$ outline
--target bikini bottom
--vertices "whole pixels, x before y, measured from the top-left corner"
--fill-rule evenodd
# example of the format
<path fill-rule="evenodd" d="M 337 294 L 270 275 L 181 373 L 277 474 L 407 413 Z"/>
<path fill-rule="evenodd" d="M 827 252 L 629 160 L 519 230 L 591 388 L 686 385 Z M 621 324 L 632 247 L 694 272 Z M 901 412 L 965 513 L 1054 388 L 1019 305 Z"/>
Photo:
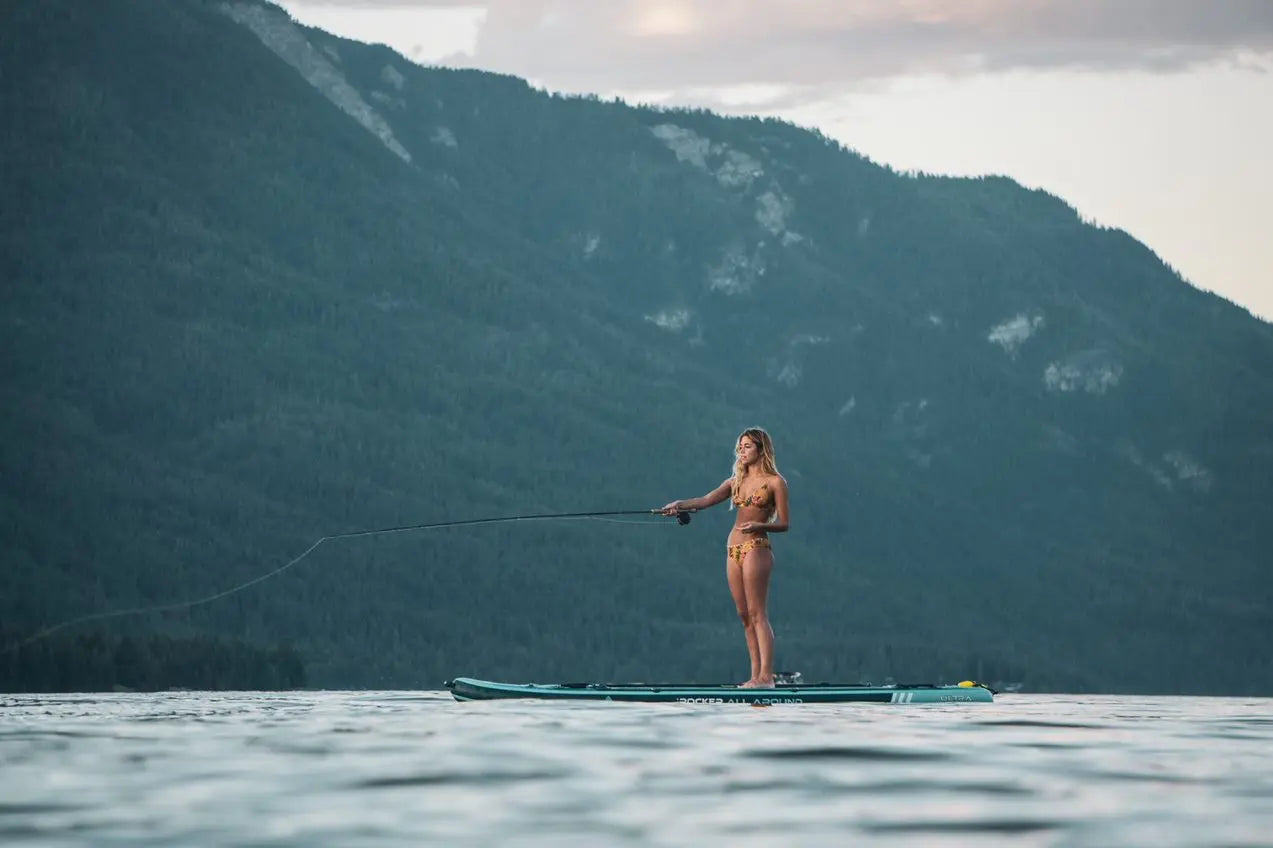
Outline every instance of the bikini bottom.
<path fill-rule="evenodd" d="M 746 554 L 755 549 L 771 549 L 770 539 L 761 537 L 749 540 L 739 544 L 727 546 L 727 555 L 729 559 L 741 564 Z"/>

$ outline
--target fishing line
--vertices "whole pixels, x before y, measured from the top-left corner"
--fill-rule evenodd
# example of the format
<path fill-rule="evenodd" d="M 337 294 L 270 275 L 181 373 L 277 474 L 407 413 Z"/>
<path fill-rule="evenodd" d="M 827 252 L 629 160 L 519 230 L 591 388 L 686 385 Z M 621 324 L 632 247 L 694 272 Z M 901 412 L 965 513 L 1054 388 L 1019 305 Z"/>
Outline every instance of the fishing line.
<path fill-rule="evenodd" d="M 447 521 L 353 531 L 322 536 L 303 552 L 282 566 L 235 586 L 208 596 L 181 602 L 116 610 L 90 614 L 67 620 L 46 628 L 24 639 L 6 646 L 5 652 L 12 652 L 64 629 L 84 623 L 141 614 L 177 611 L 213 602 L 237 593 L 278 575 L 296 565 L 325 542 L 342 539 L 403 533 L 442 528 L 531 521 L 560 520 L 596 520 L 617 523 L 651 525 L 662 524 L 656 521 L 622 521 L 612 516 L 662 515 L 660 510 L 644 509 L 595 512 L 536 514 Z M 692 510 L 674 513 L 679 525 L 689 524 Z"/>

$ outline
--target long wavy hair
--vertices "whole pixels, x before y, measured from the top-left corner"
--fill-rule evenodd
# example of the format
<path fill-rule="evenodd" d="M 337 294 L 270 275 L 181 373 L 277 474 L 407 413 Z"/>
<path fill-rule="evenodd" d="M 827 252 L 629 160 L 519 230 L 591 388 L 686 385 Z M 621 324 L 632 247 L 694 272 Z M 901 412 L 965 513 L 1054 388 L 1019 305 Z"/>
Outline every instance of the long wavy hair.
<path fill-rule="evenodd" d="M 764 428 L 752 427 L 744 430 L 739 436 L 736 443 L 746 437 L 759 447 L 759 457 L 757 461 L 760 470 L 765 474 L 771 476 L 778 476 L 772 439 Z M 734 508 L 733 500 L 737 495 L 743 479 L 745 468 L 740 459 L 736 458 L 733 468 L 733 481 L 731 487 L 730 509 Z M 774 515 L 771 511 L 769 519 Z"/>

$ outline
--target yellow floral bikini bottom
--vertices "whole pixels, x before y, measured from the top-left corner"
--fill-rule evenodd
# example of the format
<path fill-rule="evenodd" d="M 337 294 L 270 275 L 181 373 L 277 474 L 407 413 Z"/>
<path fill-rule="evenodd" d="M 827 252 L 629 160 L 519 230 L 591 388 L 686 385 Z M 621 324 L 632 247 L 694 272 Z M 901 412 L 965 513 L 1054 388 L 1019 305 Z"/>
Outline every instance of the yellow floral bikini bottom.
<path fill-rule="evenodd" d="M 741 564 L 746 554 L 751 551 L 757 549 L 771 549 L 770 539 L 761 537 L 749 540 L 739 544 L 727 546 L 727 556 L 734 561 Z"/>

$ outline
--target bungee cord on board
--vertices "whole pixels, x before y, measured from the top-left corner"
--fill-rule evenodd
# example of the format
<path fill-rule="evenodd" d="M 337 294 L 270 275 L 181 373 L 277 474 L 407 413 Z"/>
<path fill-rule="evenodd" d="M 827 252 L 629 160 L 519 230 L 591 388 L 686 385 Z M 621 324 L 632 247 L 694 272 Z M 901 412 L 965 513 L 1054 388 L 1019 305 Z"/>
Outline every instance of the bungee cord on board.
<path fill-rule="evenodd" d="M 344 539 L 465 526 L 532 521 L 561 520 L 594 520 L 630 524 L 654 525 L 662 522 L 617 520 L 614 516 L 663 515 L 660 509 L 645 509 L 591 512 L 533 514 L 435 522 L 346 532 L 322 536 L 303 552 L 285 564 L 240 584 L 205 597 L 180 602 L 113 610 L 76 617 L 45 628 L 25 638 L 5 646 L 4 652 L 12 652 L 69 627 L 94 621 L 144 614 L 177 611 L 214 602 L 254 586 L 280 574 L 296 565 L 325 542 Z M 674 513 L 679 525 L 689 524 L 691 509 Z"/>

